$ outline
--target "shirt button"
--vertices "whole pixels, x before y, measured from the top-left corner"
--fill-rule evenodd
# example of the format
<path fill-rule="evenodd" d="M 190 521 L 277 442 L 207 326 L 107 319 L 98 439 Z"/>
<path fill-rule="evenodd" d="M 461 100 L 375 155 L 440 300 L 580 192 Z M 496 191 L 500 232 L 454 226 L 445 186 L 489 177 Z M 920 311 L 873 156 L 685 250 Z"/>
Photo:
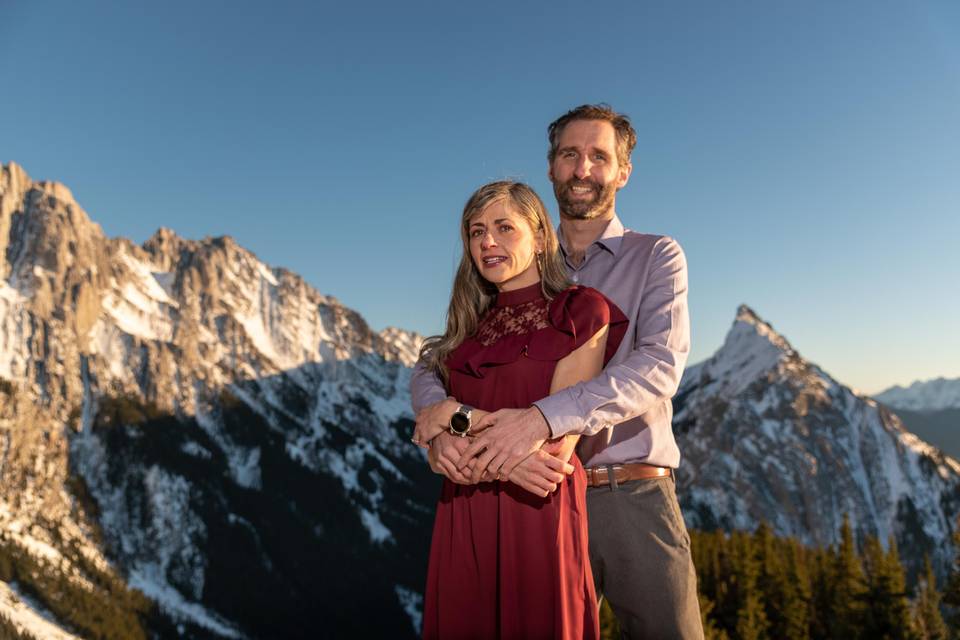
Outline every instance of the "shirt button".
<path fill-rule="evenodd" d="M 571 278 L 573 282 L 578 282 L 579 280 L 579 275 L 577 274 L 573 274 Z"/>

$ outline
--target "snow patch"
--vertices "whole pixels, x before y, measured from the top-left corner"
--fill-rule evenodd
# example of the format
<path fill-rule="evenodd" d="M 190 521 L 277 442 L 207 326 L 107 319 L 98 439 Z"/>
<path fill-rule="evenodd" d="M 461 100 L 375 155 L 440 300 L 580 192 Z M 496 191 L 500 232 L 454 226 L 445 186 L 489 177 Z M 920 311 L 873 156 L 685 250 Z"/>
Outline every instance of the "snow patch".
<path fill-rule="evenodd" d="M 361 521 L 367 529 L 372 542 L 378 544 L 382 544 L 386 542 L 392 542 L 392 534 L 388 528 L 382 523 L 378 515 L 364 508 L 360 508 L 360 513 Z"/>
<path fill-rule="evenodd" d="M 415 634 L 421 633 L 423 598 L 421 594 L 400 585 L 395 585 L 395 591 L 398 599 L 405 612 L 410 616 L 414 629 Z"/>
<path fill-rule="evenodd" d="M 19 593 L 15 585 L 0 581 L 0 610 L 19 632 L 27 634 L 37 639 L 52 640 L 80 640 L 80 638 L 68 632 L 59 626 L 52 615 Z"/>
<path fill-rule="evenodd" d="M 232 638 L 241 638 L 239 631 L 218 615 L 208 610 L 198 603 L 188 601 L 174 588 L 167 584 L 162 575 L 157 572 L 157 568 L 151 564 L 131 571 L 129 582 L 130 586 L 141 591 L 169 615 L 176 620 L 188 621 L 203 627 L 223 637 Z"/>

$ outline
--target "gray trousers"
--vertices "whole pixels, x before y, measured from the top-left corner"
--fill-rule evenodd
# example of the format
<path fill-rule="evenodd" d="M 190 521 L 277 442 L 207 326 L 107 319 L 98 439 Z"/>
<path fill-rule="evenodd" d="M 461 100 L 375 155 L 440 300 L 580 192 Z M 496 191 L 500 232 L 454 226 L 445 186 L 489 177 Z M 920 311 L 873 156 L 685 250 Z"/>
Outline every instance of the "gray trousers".
<path fill-rule="evenodd" d="M 622 637 L 636 640 L 703 639 L 703 633 L 697 594 L 696 577 L 690 550 L 690 541 L 677 500 L 672 477 L 632 481 L 618 485 L 586 488 L 589 523 L 589 552 L 598 596 L 607 599 L 620 624 Z"/>

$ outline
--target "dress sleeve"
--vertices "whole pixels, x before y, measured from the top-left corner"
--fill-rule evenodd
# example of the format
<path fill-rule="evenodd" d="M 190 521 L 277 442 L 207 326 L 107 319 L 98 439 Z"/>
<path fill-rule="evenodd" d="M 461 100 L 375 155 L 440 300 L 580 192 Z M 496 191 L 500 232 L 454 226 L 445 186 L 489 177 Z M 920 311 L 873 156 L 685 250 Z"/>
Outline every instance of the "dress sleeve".
<path fill-rule="evenodd" d="M 550 324 L 554 331 L 543 332 L 530 345 L 530 357 L 541 357 L 545 359 L 561 359 L 584 344 L 606 325 L 610 327 L 608 334 L 604 360 L 604 366 L 616 351 L 626 331 L 628 322 L 626 317 L 618 307 L 597 290 L 586 287 L 577 286 L 569 288 L 556 297 L 551 303 L 548 314 Z"/>

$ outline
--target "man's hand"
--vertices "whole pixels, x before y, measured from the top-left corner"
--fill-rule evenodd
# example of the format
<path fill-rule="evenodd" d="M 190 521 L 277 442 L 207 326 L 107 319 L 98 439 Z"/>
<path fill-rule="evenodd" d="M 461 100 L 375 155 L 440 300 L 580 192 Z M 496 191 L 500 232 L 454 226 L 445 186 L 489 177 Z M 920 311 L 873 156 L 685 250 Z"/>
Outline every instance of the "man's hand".
<path fill-rule="evenodd" d="M 463 452 L 469 444 L 469 439 L 453 435 L 448 432 L 442 432 L 433 439 L 428 451 L 428 459 L 431 469 L 436 473 L 443 475 L 453 482 L 460 484 L 474 484 L 470 477 L 458 469 L 457 465 Z"/>
<path fill-rule="evenodd" d="M 478 458 L 470 477 L 475 483 L 483 477 L 484 471 L 501 478 L 509 478 L 514 469 L 528 456 L 542 446 L 550 434 L 549 427 L 544 417 L 536 407 L 525 409 L 503 409 L 484 416 L 472 428 L 470 433 L 480 433 L 463 452 L 456 467 L 461 471 L 465 470 L 473 458 Z"/>
<path fill-rule="evenodd" d="M 429 448 L 432 440 L 439 434 L 447 430 L 451 417 L 460 405 L 454 398 L 450 397 L 424 408 L 416 415 L 416 425 L 412 438 L 413 442 L 422 448 Z"/>
<path fill-rule="evenodd" d="M 532 493 L 541 497 L 545 497 L 556 490 L 559 483 L 568 475 L 574 472 L 573 466 L 549 454 L 542 449 L 534 452 L 517 465 L 509 476 L 509 481 Z"/>

